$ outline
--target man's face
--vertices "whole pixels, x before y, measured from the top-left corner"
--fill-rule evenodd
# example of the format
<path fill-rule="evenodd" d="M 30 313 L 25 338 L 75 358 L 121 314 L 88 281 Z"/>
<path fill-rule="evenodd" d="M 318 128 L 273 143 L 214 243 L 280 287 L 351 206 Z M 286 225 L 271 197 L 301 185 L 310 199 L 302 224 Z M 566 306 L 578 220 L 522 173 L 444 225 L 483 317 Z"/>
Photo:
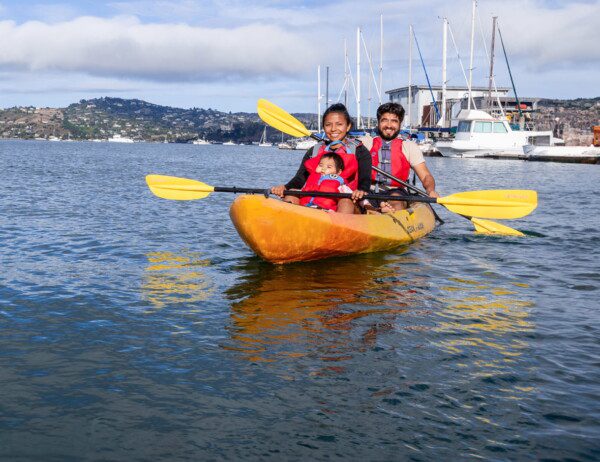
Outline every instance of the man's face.
<path fill-rule="evenodd" d="M 383 113 L 378 123 L 378 130 L 380 135 L 384 140 L 389 141 L 395 139 L 398 135 L 400 131 L 400 124 L 401 122 L 397 115 L 390 113 Z"/>

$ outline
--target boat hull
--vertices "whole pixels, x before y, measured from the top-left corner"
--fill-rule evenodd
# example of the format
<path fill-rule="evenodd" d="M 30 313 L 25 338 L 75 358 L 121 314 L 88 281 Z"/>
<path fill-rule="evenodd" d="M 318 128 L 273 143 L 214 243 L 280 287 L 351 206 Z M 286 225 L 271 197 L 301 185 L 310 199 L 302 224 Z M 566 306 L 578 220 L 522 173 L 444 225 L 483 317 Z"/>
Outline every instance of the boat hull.
<path fill-rule="evenodd" d="M 315 260 L 339 256 L 388 250 L 404 245 L 408 245 L 431 232 L 435 227 L 435 218 L 430 206 L 422 203 L 418 203 L 406 210 L 388 214 L 356 215 L 335 213 L 291 204 L 278 200 L 256 195 L 246 195 L 236 198 L 230 209 L 230 216 L 239 234 L 247 245 L 258 255 L 265 260 L 276 264 Z"/>
<path fill-rule="evenodd" d="M 526 160 L 531 161 L 560 162 L 571 163 L 600 164 L 600 148 L 588 146 L 546 146 L 542 147 L 538 146 L 527 145 L 523 148 Z"/>

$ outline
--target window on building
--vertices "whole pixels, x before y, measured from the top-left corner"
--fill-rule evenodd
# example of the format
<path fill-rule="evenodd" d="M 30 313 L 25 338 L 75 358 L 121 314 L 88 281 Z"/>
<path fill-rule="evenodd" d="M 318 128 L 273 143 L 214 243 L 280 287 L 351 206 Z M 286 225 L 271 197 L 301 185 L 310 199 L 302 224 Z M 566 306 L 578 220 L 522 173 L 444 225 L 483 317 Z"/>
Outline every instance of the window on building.
<path fill-rule="evenodd" d="M 507 133 L 507 130 L 505 126 L 502 122 L 494 122 L 494 126 L 493 129 L 494 133 Z"/>
<path fill-rule="evenodd" d="M 471 122 L 469 121 L 460 121 L 457 128 L 457 132 L 470 132 L 471 126 Z"/>
<path fill-rule="evenodd" d="M 492 122 L 488 122 L 476 121 L 474 127 L 474 132 L 477 133 L 491 133 L 492 131 Z"/>

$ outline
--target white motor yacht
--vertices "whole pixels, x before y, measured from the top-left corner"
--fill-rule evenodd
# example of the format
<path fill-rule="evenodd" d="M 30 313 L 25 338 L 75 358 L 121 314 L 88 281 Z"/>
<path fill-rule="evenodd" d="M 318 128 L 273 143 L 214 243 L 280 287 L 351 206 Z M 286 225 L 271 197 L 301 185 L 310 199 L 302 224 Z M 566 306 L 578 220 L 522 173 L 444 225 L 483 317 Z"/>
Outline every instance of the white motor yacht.
<path fill-rule="evenodd" d="M 316 144 L 317 144 L 317 141 L 311 138 L 306 138 L 304 139 L 298 140 L 294 146 L 295 151 L 296 150 L 302 150 L 306 151 L 307 150 Z"/>
<path fill-rule="evenodd" d="M 130 138 L 121 136 L 120 134 L 116 134 L 109 138 L 108 139 L 109 142 L 128 143 L 134 143 L 134 140 Z"/>
<path fill-rule="evenodd" d="M 524 158 L 523 147 L 528 144 L 549 146 L 560 140 L 553 138 L 551 131 L 513 131 L 507 120 L 496 119 L 486 112 L 479 110 L 462 110 L 458 116 L 458 125 L 455 137 L 451 140 L 440 140 L 435 143 L 435 149 L 445 157 L 458 157 L 467 158 L 480 157 L 503 158 Z"/>

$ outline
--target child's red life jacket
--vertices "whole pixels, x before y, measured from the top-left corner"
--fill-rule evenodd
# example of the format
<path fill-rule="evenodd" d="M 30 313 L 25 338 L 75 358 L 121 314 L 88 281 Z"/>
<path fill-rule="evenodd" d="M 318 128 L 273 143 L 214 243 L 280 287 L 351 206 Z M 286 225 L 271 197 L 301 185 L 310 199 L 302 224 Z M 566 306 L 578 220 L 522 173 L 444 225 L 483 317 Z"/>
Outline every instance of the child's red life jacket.
<path fill-rule="evenodd" d="M 345 184 L 344 180 L 341 176 L 334 174 L 328 174 L 326 175 L 322 175 L 315 181 L 309 177 L 309 179 L 302 190 L 307 191 L 332 192 L 336 193 L 339 192 L 339 187 Z M 314 196 L 316 197 L 304 197 L 300 199 L 300 204 L 308 206 L 317 206 L 321 208 L 336 211 L 337 209 L 337 203 L 339 199 L 335 198 Z"/>
<path fill-rule="evenodd" d="M 333 144 L 329 146 L 322 142 L 312 147 L 311 157 L 304 164 L 309 173 L 309 177 L 307 183 L 311 180 L 310 176 L 315 176 L 312 181 L 318 181 L 320 174 L 315 171 L 323 154 L 328 153 L 336 153 L 342 157 L 344 164 L 344 168 L 340 175 L 348 186 L 353 190 L 357 189 L 358 181 L 358 162 L 356 158 L 356 149 L 361 144 L 359 141 L 351 139 L 347 144 L 341 143 Z"/>

